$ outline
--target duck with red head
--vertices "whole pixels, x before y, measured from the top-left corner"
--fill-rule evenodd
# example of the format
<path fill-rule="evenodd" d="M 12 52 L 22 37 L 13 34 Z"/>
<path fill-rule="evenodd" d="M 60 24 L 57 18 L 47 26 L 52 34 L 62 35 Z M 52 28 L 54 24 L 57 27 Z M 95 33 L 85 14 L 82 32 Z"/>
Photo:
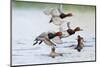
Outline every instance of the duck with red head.
<path fill-rule="evenodd" d="M 73 31 L 73 29 L 69 29 L 66 31 L 70 34 L 69 35 L 75 34 L 75 32 L 79 31 L 83 31 L 83 30 L 79 28 L 81 27 L 76 27 Z"/>
<path fill-rule="evenodd" d="M 79 34 L 77 37 L 77 43 L 78 43 L 75 49 L 77 49 L 77 50 L 79 53 L 82 49 L 84 45 L 83 43 L 84 41 L 83 36 L 82 38 Z"/>
<path fill-rule="evenodd" d="M 69 36 L 73 35 L 77 32 L 80 31 L 84 31 L 79 27 L 74 28 L 76 29 L 72 29 L 70 26 L 70 22 L 68 22 L 67 25 L 68 29 L 64 31 L 62 31 L 62 33 L 61 38 L 65 38 Z"/>
<path fill-rule="evenodd" d="M 62 54 L 60 53 L 56 53 L 55 48 L 56 44 L 55 46 L 55 42 L 57 44 L 59 44 L 61 39 L 60 38 L 61 34 L 62 36 L 62 32 L 50 33 L 51 32 L 47 33 L 45 33 L 45 32 L 41 34 L 37 37 L 36 38 L 34 41 L 36 42 L 32 45 L 35 45 L 39 43 L 40 44 L 43 42 L 47 45 L 51 47 L 50 57 L 55 58 L 55 56 L 62 56 Z M 54 40 L 53 41 L 53 39 L 54 39 Z M 56 40 L 55 41 L 55 39 L 56 39 Z"/>

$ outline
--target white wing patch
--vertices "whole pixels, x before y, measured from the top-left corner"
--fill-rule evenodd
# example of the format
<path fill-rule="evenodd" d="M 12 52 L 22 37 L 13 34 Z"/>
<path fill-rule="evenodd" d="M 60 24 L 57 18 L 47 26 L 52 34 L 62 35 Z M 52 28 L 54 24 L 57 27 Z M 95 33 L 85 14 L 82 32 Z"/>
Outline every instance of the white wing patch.
<path fill-rule="evenodd" d="M 63 43 L 59 36 L 54 37 L 56 38 L 51 39 L 52 42 L 58 44 L 62 44 Z"/>
<path fill-rule="evenodd" d="M 66 37 L 70 35 L 69 34 L 67 31 L 63 31 L 62 33 L 62 37 Z"/>

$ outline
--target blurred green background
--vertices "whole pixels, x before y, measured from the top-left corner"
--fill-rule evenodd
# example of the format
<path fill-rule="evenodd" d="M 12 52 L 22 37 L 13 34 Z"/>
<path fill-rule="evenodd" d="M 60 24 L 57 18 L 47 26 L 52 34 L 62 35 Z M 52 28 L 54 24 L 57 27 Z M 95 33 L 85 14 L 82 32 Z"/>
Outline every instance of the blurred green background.
<path fill-rule="evenodd" d="M 28 1 L 30 2 L 22 1 L 17 1 L 13 0 L 12 2 L 14 6 L 14 7 L 19 8 L 33 8 L 42 9 L 48 7 L 46 8 L 50 8 L 59 7 L 60 4 L 58 3 L 46 3 L 36 2 L 32 2 Z M 95 10 L 95 6 L 83 5 L 76 5 L 72 4 L 74 5 L 70 4 L 63 4 L 63 7 L 64 11 L 69 10 L 67 11 L 71 11 L 71 10 L 85 12 L 85 11 L 92 12 L 90 11 L 94 12 Z"/>

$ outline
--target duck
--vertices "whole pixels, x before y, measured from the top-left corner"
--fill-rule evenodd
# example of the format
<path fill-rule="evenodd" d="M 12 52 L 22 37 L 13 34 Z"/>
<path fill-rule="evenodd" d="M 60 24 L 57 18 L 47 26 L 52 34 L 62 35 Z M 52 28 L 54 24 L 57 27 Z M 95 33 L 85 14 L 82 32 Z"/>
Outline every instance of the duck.
<path fill-rule="evenodd" d="M 55 58 L 55 56 L 62 56 L 62 54 L 60 54 L 56 52 L 55 53 L 55 48 L 56 44 L 52 41 L 50 40 L 59 36 L 61 36 L 61 34 L 55 33 L 56 34 L 52 33 L 48 33 L 44 32 L 43 33 L 36 37 L 34 41 L 36 42 L 32 44 L 35 45 L 38 43 L 41 44 L 43 42 L 47 45 L 51 47 L 51 51 L 49 55 L 50 56 L 53 58 Z"/>
<path fill-rule="evenodd" d="M 64 19 L 64 18 L 73 16 L 72 13 L 66 13 L 68 14 L 62 13 L 58 16 L 58 17 L 62 19 Z M 54 22 L 53 21 L 53 17 L 52 17 L 49 22 L 50 23 Z"/>
<path fill-rule="evenodd" d="M 83 36 L 82 38 L 79 34 L 77 37 L 77 47 L 76 45 L 75 50 L 76 48 L 79 53 L 83 48 L 84 46 L 83 42 L 84 42 Z"/>
<path fill-rule="evenodd" d="M 51 16 L 49 23 L 53 23 L 54 25 L 58 25 L 57 26 L 62 24 L 63 22 L 64 24 L 64 19 L 63 21 L 64 18 L 73 16 L 73 14 L 71 13 L 65 13 L 59 8 L 50 8 L 52 9 L 45 10 L 44 13 L 46 15 Z"/>
<path fill-rule="evenodd" d="M 70 22 L 67 23 L 67 28 L 69 28 L 63 31 L 61 28 L 60 32 L 62 33 L 59 34 L 62 34 L 61 37 L 62 38 L 68 37 L 75 34 L 75 33 L 79 31 L 83 31 L 84 30 L 79 27 L 75 27 L 73 30 L 70 26 Z"/>

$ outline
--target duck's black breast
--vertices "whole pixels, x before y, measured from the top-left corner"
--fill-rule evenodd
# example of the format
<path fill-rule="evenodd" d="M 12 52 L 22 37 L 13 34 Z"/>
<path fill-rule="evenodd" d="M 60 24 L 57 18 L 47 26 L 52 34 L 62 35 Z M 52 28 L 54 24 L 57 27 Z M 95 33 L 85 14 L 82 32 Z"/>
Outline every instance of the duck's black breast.
<path fill-rule="evenodd" d="M 67 16 L 63 13 L 61 13 L 60 16 L 61 19 L 65 18 Z"/>
<path fill-rule="evenodd" d="M 70 34 L 69 35 L 75 34 L 75 31 L 71 29 L 69 29 L 66 31 Z"/>
<path fill-rule="evenodd" d="M 55 37 L 56 37 L 56 35 L 52 33 L 48 33 L 48 38 L 51 39 Z"/>

